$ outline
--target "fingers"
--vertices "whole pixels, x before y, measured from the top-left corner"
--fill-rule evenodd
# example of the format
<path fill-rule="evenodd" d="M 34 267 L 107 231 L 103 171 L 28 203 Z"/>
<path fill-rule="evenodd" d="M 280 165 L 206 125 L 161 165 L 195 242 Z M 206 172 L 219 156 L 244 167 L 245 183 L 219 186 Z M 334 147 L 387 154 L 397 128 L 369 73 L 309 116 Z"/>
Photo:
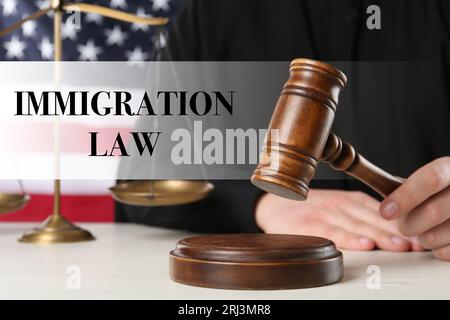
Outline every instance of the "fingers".
<path fill-rule="evenodd" d="M 335 191 L 327 191 L 332 195 L 325 204 L 325 210 L 330 211 L 317 210 L 315 215 L 312 218 L 345 230 L 346 231 L 360 236 L 369 239 L 375 243 L 376 247 L 386 250 L 395 251 L 405 251 L 411 249 L 411 242 L 400 233 L 395 222 L 384 220 L 378 213 L 379 201 L 364 193 L 356 191 L 351 192 Z M 318 202 L 313 204 L 318 207 L 324 206 L 324 202 Z"/>
<path fill-rule="evenodd" d="M 450 180 L 450 157 L 442 157 L 422 167 L 412 174 L 403 185 L 398 188 L 383 201 L 380 207 L 380 213 L 385 219 L 392 220 L 405 215 L 433 195 L 443 190 L 449 186 Z"/>
<path fill-rule="evenodd" d="M 414 209 L 408 214 L 398 220 L 398 226 L 400 231 L 407 236 L 411 236 L 418 235 L 444 222 L 450 218 L 450 188 L 447 189 L 435 195 Z"/>
<path fill-rule="evenodd" d="M 411 250 L 414 251 L 423 251 L 425 250 L 422 246 L 419 241 L 418 236 L 414 236 L 410 238 L 411 244 L 412 245 Z"/>
<path fill-rule="evenodd" d="M 269 228 L 263 230 L 267 233 L 292 234 L 316 236 L 326 238 L 331 240 L 340 248 L 354 250 L 371 250 L 375 248 L 375 242 L 369 238 L 361 236 L 345 230 L 339 227 L 320 220 L 309 218 L 301 218 L 290 215 L 294 219 L 291 219 L 285 223 L 279 224 L 271 224 Z M 321 214 L 318 209 L 315 216 L 325 216 L 326 212 Z"/>
<path fill-rule="evenodd" d="M 407 239 L 399 232 L 396 221 L 388 221 L 380 217 L 378 213 L 378 202 L 374 199 L 359 192 L 311 191 L 310 201 L 301 203 L 284 199 L 269 195 L 262 197 L 259 202 L 255 214 L 258 225 L 267 233 L 301 234 L 323 237 L 333 240 L 339 248 L 355 250 L 371 250 L 377 247 L 382 249 L 394 251 L 417 250 L 423 250 L 420 239 L 414 237 Z M 445 255 L 440 250 L 437 254 Z"/>
<path fill-rule="evenodd" d="M 357 250 L 367 251 L 368 250 L 373 250 L 375 247 L 375 242 L 367 237 L 362 237 L 359 235 L 348 231 L 336 226 L 325 223 L 321 221 L 310 221 L 308 225 L 308 229 L 306 234 L 313 235 L 330 239 L 335 243 L 337 247 L 342 249 Z"/>
<path fill-rule="evenodd" d="M 394 235 L 402 236 L 395 222 L 386 220 L 381 217 L 378 212 L 379 202 L 373 198 L 361 192 L 348 192 L 353 195 L 351 201 L 346 206 L 346 213 L 347 213 L 357 219 L 362 220 L 369 224 L 373 225 L 385 231 Z M 368 198 L 365 202 L 364 198 Z"/>
<path fill-rule="evenodd" d="M 387 219 L 392 220 L 399 218 L 397 221 L 399 230 L 407 236 L 411 236 L 412 250 L 419 251 L 426 249 L 432 249 L 436 258 L 443 260 L 450 260 L 450 188 L 448 188 L 450 181 L 450 157 L 445 157 L 436 160 L 418 170 L 401 186 L 385 199 L 380 207 L 380 212 L 383 217 Z"/>
<path fill-rule="evenodd" d="M 348 200 L 345 207 L 345 214 L 343 211 L 342 213 L 349 216 L 345 221 L 334 221 L 341 224 L 345 229 L 361 235 L 365 235 L 376 242 L 376 246 L 381 249 L 393 251 L 405 251 L 412 248 L 412 243 L 401 234 L 395 222 L 386 220 L 381 217 L 378 212 L 379 202 L 372 197 L 362 192 L 356 191 L 358 192 L 344 192 L 349 199 Z M 419 251 L 419 247 L 415 246 L 414 248 Z M 338 214 L 335 218 L 339 218 Z"/>
<path fill-rule="evenodd" d="M 447 245 L 447 246 L 434 250 L 433 251 L 433 255 L 438 259 L 445 261 L 450 261 L 450 245 Z"/>
<path fill-rule="evenodd" d="M 336 213 L 328 219 L 327 222 L 343 229 L 348 232 L 351 232 L 360 236 L 365 237 L 375 242 L 376 246 L 381 249 L 392 251 L 408 251 L 411 247 L 411 243 L 403 237 L 391 233 L 369 222 L 358 219 L 350 215 L 343 213 Z M 360 206 L 359 211 L 360 215 L 363 216 L 363 211 L 370 211 L 362 206 Z"/>
<path fill-rule="evenodd" d="M 419 243 L 426 249 L 436 249 L 444 247 L 450 243 L 450 219 L 445 222 L 433 228 L 418 236 Z"/>

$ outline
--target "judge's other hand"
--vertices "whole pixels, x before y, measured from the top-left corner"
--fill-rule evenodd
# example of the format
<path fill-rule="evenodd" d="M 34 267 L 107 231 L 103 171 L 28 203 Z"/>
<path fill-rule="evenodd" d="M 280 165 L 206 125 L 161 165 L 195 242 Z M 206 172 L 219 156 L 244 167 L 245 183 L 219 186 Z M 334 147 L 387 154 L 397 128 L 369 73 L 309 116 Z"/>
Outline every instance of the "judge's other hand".
<path fill-rule="evenodd" d="M 339 248 L 357 250 L 370 250 L 377 248 L 393 251 L 407 251 L 411 249 L 420 250 L 420 246 L 411 244 L 408 238 L 400 233 L 395 222 L 385 220 L 378 214 L 379 202 L 373 198 L 361 192 L 330 190 L 322 190 L 312 189 L 306 201 L 297 201 L 289 200 L 270 194 L 265 194 L 258 202 L 256 208 L 256 222 L 263 231 L 267 233 L 312 235 L 331 239 Z"/>
<path fill-rule="evenodd" d="M 411 237 L 424 248 L 431 249 L 435 257 L 442 260 L 450 261 L 450 157 L 443 157 L 429 163 L 416 171 L 407 179 L 405 183 L 386 198 L 382 203 L 380 207 L 380 212 L 383 217 L 389 221 L 396 220 L 400 231 L 406 236 Z"/>

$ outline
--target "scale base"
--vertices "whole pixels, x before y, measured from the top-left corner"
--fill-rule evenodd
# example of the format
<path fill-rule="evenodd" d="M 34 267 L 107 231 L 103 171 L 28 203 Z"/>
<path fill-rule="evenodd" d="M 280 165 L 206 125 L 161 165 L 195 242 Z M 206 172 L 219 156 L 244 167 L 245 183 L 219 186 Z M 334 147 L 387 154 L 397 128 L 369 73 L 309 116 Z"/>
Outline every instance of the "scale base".
<path fill-rule="evenodd" d="M 25 243 L 43 244 L 64 243 L 77 242 L 95 240 L 94 236 L 90 232 L 79 227 L 73 224 L 60 215 L 51 215 L 39 226 L 30 230 L 25 232 L 18 241 Z"/>

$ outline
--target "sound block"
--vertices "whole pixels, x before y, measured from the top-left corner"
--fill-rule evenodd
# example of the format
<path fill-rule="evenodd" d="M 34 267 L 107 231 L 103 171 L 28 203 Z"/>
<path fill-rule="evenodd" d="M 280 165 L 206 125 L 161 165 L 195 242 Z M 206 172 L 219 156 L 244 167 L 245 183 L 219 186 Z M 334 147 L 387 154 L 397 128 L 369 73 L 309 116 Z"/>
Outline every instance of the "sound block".
<path fill-rule="evenodd" d="M 259 290 L 304 288 L 322 286 L 337 282 L 343 277 L 343 260 L 342 253 L 338 251 L 332 241 L 319 237 L 295 235 L 251 234 L 228 234 L 224 235 L 206 235 L 187 238 L 178 242 L 174 250 L 170 252 L 169 266 L 171 279 L 180 283 L 195 286 L 226 289 L 238 289 Z"/>

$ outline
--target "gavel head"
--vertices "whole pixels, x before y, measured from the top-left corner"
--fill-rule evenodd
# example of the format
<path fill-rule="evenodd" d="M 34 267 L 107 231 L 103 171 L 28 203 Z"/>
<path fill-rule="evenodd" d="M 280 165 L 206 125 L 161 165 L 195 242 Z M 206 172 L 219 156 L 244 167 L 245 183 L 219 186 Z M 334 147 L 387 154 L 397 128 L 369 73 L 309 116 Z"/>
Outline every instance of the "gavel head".
<path fill-rule="evenodd" d="M 251 180 L 254 185 L 268 192 L 293 200 L 304 200 L 308 197 L 309 184 L 315 173 L 317 165 L 320 160 L 332 126 L 340 92 L 346 84 L 346 76 L 339 70 L 325 63 L 308 59 L 295 59 L 290 66 L 290 77 L 286 83 L 273 113 L 260 161 L 252 176 Z"/>

